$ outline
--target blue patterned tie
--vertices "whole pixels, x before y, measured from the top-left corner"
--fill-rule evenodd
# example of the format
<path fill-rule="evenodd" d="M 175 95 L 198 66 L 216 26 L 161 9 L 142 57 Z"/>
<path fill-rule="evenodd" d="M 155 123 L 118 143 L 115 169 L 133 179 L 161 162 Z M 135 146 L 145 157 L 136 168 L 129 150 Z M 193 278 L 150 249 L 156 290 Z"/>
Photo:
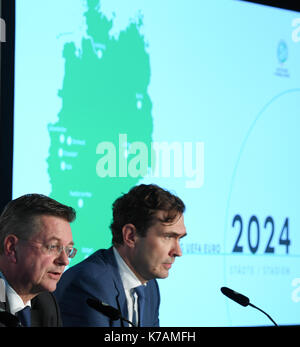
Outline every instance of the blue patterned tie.
<path fill-rule="evenodd" d="M 21 310 L 17 312 L 17 315 L 22 325 L 22 326 L 26 327 L 30 327 L 31 325 L 31 308 L 28 306 L 27 306 Z"/>
<path fill-rule="evenodd" d="M 139 325 L 140 327 L 144 326 L 143 322 L 145 305 L 145 286 L 143 285 L 141 285 L 135 288 L 134 289 L 137 294 L 138 298 L 138 303 Z"/>

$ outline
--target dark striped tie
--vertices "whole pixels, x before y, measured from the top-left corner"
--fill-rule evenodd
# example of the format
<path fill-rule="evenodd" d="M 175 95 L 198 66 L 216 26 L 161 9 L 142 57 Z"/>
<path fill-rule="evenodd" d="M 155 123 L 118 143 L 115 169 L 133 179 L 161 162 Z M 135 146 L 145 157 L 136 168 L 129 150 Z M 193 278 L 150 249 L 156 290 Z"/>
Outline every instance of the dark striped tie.
<path fill-rule="evenodd" d="M 144 321 L 143 323 L 145 304 L 145 286 L 143 285 L 141 285 L 135 288 L 134 289 L 137 294 L 138 298 L 138 303 L 139 325 L 140 327 L 144 326 Z"/>
<path fill-rule="evenodd" d="M 31 325 L 31 310 L 29 306 L 27 306 L 21 310 L 17 312 L 17 315 L 22 325 L 22 326 L 26 327 L 30 327 Z"/>

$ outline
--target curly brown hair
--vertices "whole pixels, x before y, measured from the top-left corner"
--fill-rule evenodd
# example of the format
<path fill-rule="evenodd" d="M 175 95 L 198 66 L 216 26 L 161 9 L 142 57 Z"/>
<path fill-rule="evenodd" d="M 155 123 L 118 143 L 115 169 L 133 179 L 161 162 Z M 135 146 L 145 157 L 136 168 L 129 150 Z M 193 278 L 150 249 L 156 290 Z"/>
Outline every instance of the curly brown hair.
<path fill-rule="evenodd" d="M 177 216 L 182 214 L 185 210 L 185 206 L 182 200 L 178 197 L 156 185 L 152 184 L 148 185 L 143 184 L 134 187 L 126 194 L 124 194 L 113 203 L 113 220 L 110 226 L 113 236 L 112 243 L 115 245 L 119 245 L 123 244 L 122 227 L 126 224 L 132 223 L 136 228 L 138 234 L 143 237 L 145 236 L 149 227 L 155 223 L 158 219 L 156 215 L 158 211 L 162 211 L 166 212 L 163 219 L 159 219 L 160 222 L 165 223 L 171 223 Z"/>

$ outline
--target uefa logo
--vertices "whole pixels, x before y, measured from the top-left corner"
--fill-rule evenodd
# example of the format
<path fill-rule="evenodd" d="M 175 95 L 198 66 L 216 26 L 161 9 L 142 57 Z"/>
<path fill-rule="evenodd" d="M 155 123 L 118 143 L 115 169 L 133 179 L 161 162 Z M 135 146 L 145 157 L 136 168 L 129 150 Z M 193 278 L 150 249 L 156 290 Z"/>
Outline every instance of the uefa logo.
<path fill-rule="evenodd" d="M 281 64 L 285 63 L 288 57 L 288 47 L 285 41 L 284 40 L 280 40 L 277 47 L 277 57 L 280 64 Z"/>
<path fill-rule="evenodd" d="M 289 52 L 288 51 L 288 47 L 287 43 L 283 40 L 280 40 L 277 45 L 276 54 L 277 60 L 279 64 L 278 65 L 275 71 L 275 75 L 282 77 L 289 78 L 290 76 L 290 74 L 288 68 L 285 63 L 287 62 Z"/>

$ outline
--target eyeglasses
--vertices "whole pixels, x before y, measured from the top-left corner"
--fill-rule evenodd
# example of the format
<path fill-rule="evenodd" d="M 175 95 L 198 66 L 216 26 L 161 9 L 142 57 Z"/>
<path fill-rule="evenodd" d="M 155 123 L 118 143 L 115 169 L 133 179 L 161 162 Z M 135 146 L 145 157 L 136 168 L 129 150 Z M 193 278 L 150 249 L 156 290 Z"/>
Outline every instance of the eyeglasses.
<path fill-rule="evenodd" d="M 21 240 L 31 243 L 41 244 L 44 250 L 49 254 L 57 257 L 61 255 L 63 249 L 68 257 L 69 258 L 74 258 L 77 252 L 77 249 L 73 247 L 68 246 L 64 246 L 53 244 L 46 245 L 40 242 L 31 240 L 21 239 Z"/>

